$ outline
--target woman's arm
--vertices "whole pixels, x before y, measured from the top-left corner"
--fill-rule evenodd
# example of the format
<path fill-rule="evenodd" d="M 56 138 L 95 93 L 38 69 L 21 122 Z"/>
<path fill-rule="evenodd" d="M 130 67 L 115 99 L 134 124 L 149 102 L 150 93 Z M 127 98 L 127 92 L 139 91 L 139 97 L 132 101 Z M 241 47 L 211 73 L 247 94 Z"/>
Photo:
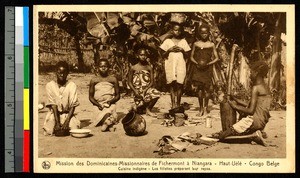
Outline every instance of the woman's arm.
<path fill-rule="evenodd" d="M 94 80 L 92 78 L 89 85 L 89 99 L 92 104 L 96 106 L 101 110 L 103 109 L 101 105 L 98 103 L 94 97 L 95 91 L 95 86 L 96 84 Z"/>
<path fill-rule="evenodd" d="M 231 101 L 230 100 L 228 101 L 231 106 L 238 111 L 251 115 L 253 115 L 255 111 L 257 102 L 258 92 L 256 88 L 257 87 L 253 87 L 252 93 L 251 95 L 251 99 L 249 107 L 245 107 L 241 106 L 235 104 Z"/>
<path fill-rule="evenodd" d="M 244 101 L 237 98 L 233 96 L 231 96 L 232 99 L 238 103 L 238 104 L 243 106 L 246 107 L 250 104 L 249 103 L 248 101 Z"/>
<path fill-rule="evenodd" d="M 207 64 L 207 65 L 211 65 L 217 62 L 218 60 L 219 62 L 219 59 L 215 45 L 213 44 L 212 48 L 213 46 L 213 52 L 215 59 L 212 61 L 208 63 Z"/>
<path fill-rule="evenodd" d="M 120 98 L 119 85 L 118 81 L 114 76 L 113 79 L 112 78 L 114 86 L 115 94 L 114 99 L 113 97 L 110 101 L 106 102 L 110 105 L 116 103 Z"/>
<path fill-rule="evenodd" d="M 174 46 L 170 48 L 166 51 L 162 50 L 161 49 L 162 55 L 164 58 L 168 58 L 168 56 L 170 52 L 178 52 L 179 51 L 178 48 L 180 47 L 176 46 Z"/>
<path fill-rule="evenodd" d="M 197 61 L 194 59 L 195 46 L 195 42 L 192 47 L 190 59 L 194 64 L 198 65 Z"/>
<path fill-rule="evenodd" d="M 51 108 L 53 112 L 55 121 L 54 130 L 55 132 L 55 130 L 59 130 L 61 126 L 60 121 L 60 114 L 59 116 L 57 105 L 51 105 Z"/>
<path fill-rule="evenodd" d="M 75 107 L 71 107 L 68 113 L 68 115 L 63 125 L 62 126 L 63 129 L 69 129 L 69 124 L 72 117 L 74 113 L 75 109 Z"/>

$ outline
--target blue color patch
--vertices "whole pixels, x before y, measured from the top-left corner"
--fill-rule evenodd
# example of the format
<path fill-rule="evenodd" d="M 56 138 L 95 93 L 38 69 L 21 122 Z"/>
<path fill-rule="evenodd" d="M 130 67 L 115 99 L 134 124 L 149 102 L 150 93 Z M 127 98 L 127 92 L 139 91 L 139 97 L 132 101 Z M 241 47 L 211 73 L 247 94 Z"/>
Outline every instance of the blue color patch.
<path fill-rule="evenodd" d="M 23 29 L 24 35 L 23 33 L 24 39 L 24 46 L 29 46 L 29 7 L 23 7 Z"/>

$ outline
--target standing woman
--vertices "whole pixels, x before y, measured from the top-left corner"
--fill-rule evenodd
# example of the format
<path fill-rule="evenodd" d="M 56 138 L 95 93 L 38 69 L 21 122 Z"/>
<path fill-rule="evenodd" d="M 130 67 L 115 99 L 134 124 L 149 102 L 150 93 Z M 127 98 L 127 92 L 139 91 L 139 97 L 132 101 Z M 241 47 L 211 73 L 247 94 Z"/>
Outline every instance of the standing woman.
<path fill-rule="evenodd" d="M 183 92 L 183 85 L 186 75 L 186 53 L 191 50 L 187 42 L 183 37 L 183 27 L 181 24 L 177 23 L 174 22 L 172 28 L 172 38 L 168 39 L 167 39 L 161 44 L 160 48 L 163 50 L 162 55 L 165 59 L 166 57 L 165 64 L 165 68 L 167 84 L 170 86 L 171 101 L 172 105 L 172 109 L 180 106 L 181 97 Z"/>
<path fill-rule="evenodd" d="M 210 95 L 210 91 L 213 73 L 212 72 L 212 64 L 216 63 L 219 59 L 217 53 L 216 48 L 213 42 L 209 41 L 209 33 L 210 29 L 208 25 L 203 24 L 199 28 L 198 34 L 199 36 L 199 41 L 196 41 L 193 45 L 191 55 L 191 61 L 196 65 L 193 70 L 193 72 L 191 78 L 192 83 L 197 89 L 198 95 L 199 107 L 200 107 L 198 116 L 204 116 L 208 113 L 207 108 Z"/>

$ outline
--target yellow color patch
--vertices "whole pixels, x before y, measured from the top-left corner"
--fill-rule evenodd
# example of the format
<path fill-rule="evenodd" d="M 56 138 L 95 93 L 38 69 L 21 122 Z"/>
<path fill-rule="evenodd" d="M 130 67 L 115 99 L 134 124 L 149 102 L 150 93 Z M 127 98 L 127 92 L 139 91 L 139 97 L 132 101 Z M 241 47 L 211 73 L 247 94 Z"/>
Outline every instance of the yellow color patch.
<path fill-rule="evenodd" d="M 24 89 L 23 98 L 24 96 L 23 101 L 23 106 L 24 110 L 23 113 L 24 111 L 23 115 L 24 121 L 23 127 L 24 125 L 24 130 L 29 130 L 30 128 L 30 102 L 29 93 L 29 89 Z"/>

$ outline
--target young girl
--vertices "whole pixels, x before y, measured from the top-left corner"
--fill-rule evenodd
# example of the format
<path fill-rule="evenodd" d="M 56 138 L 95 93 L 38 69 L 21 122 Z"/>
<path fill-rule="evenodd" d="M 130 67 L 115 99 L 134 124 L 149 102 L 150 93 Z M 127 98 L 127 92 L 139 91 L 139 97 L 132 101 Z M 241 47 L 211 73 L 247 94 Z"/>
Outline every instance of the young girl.
<path fill-rule="evenodd" d="M 130 68 L 129 75 L 128 84 L 131 89 L 133 90 L 134 94 L 135 95 L 134 100 L 137 106 L 137 107 L 141 109 L 142 114 L 145 110 L 147 115 L 151 116 L 155 116 L 155 114 L 151 112 L 151 110 L 156 103 L 160 96 L 160 92 L 153 88 L 150 88 L 153 86 L 154 80 L 154 76 L 153 69 L 147 60 L 148 59 L 147 50 L 144 48 L 140 48 L 137 53 L 137 57 L 139 61 L 139 62 Z M 140 112 L 140 110 L 137 111 Z"/>
<path fill-rule="evenodd" d="M 171 101 L 172 105 L 172 109 L 180 106 L 181 97 L 183 92 L 183 85 L 186 75 L 186 63 L 185 59 L 186 57 L 186 53 L 191 50 L 187 42 L 183 37 L 182 32 L 183 34 L 183 28 L 180 24 L 176 23 L 173 23 L 172 31 L 172 37 L 171 39 L 167 39 L 162 43 L 160 47 L 163 51 L 162 56 L 166 58 L 165 63 L 165 68 L 167 84 L 171 85 L 170 86 Z"/>
<path fill-rule="evenodd" d="M 115 104 L 120 98 L 118 81 L 117 80 L 113 75 L 109 75 L 108 71 L 109 67 L 109 63 L 108 61 L 104 59 L 100 59 L 98 66 L 99 72 L 100 75 L 96 77 L 91 79 L 89 87 L 89 99 L 92 104 L 97 107 L 96 121 L 94 122 L 94 126 L 101 125 L 102 125 L 101 130 L 101 131 L 114 130 L 113 126 L 117 118 L 116 108 Z"/>
<path fill-rule="evenodd" d="M 219 59 L 217 53 L 215 45 L 210 41 L 209 40 L 209 26 L 207 25 L 201 25 L 199 28 L 199 41 L 196 41 L 193 45 L 191 55 L 191 61 L 195 64 L 191 78 L 192 83 L 196 88 L 198 93 L 199 109 L 200 107 L 198 116 L 204 116 L 208 113 L 207 108 L 210 95 L 209 91 L 211 87 L 212 73 L 212 64 L 216 63 Z"/>
<path fill-rule="evenodd" d="M 262 138 L 262 132 L 265 127 L 270 117 L 270 113 L 269 112 L 272 98 L 268 89 L 264 81 L 264 77 L 268 74 L 268 67 L 266 63 L 262 61 L 256 61 L 251 67 L 251 72 L 250 76 L 253 86 L 251 94 L 251 98 L 249 103 L 238 99 L 234 97 L 231 98 L 235 101 L 228 101 L 232 108 L 241 113 L 244 117 L 234 124 L 231 128 L 217 134 L 217 137 L 222 141 L 227 137 L 233 135 L 243 135 L 255 133 L 257 134 L 257 138 L 254 141 L 265 146 L 267 145 Z"/>
<path fill-rule="evenodd" d="M 72 82 L 67 80 L 67 77 L 69 73 L 69 68 L 68 63 L 64 61 L 59 61 L 56 66 L 56 81 L 53 80 L 46 84 L 46 90 L 48 98 L 48 102 L 46 106 L 50 109 L 50 110 L 46 116 L 43 128 L 45 135 L 50 135 L 55 134 L 56 131 L 74 129 L 80 128 L 80 122 L 74 115 L 75 108 L 79 105 L 77 94 L 77 88 L 76 84 Z"/>

